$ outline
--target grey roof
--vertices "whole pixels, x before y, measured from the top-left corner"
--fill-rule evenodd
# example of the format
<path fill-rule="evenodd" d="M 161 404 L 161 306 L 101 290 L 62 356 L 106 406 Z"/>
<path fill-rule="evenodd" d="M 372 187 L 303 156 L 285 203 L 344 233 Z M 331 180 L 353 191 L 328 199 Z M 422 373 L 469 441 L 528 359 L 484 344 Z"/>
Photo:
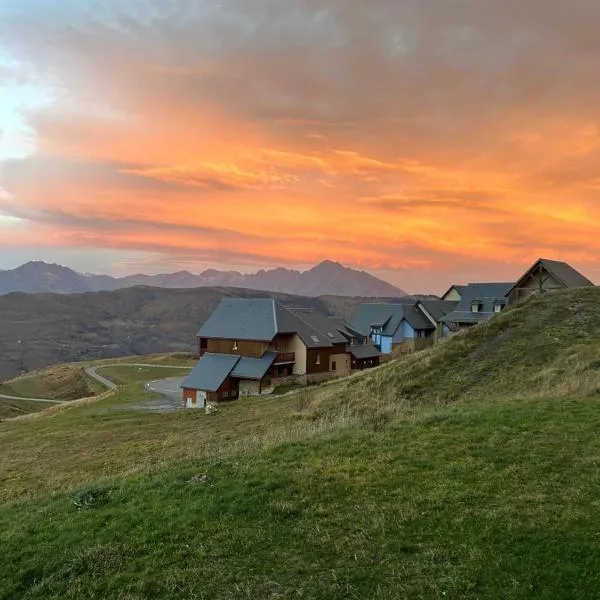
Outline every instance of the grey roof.
<path fill-rule="evenodd" d="M 445 315 L 441 320 L 445 323 L 459 323 L 474 324 L 488 319 L 494 315 L 494 305 L 498 303 L 506 304 L 507 300 L 507 296 L 513 286 L 513 283 L 470 283 L 466 288 L 455 310 Z M 477 300 L 482 306 L 481 310 L 476 313 L 472 312 L 472 304 Z"/>
<path fill-rule="evenodd" d="M 350 345 L 349 348 L 351 355 L 358 359 L 362 359 L 375 358 L 381 356 L 381 353 L 370 340 L 366 343 Z"/>
<path fill-rule="evenodd" d="M 464 285 L 452 284 L 448 290 L 441 296 L 444 297 L 454 289 L 462 296 L 466 290 L 467 286 L 465 285 Z"/>
<path fill-rule="evenodd" d="M 416 304 L 397 303 L 387 304 L 370 304 L 366 303 L 360 305 L 354 314 L 352 320 L 352 326 L 365 336 L 370 334 L 371 327 L 374 325 L 383 326 L 383 335 L 390 336 L 395 336 L 402 321 L 404 318 L 414 329 L 421 330 L 430 330 L 434 328 L 428 319 L 417 309 Z"/>
<path fill-rule="evenodd" d="M 198 332 L 198 337 L 261 341 L 271 341 L 277 333 L 277 326 L 275 312 L 275 301 L 271 299 L 224 298 Z"/>
<path fill-rule="evenodd" d="M 211 392 L 217 391 L 239 361 L 239 357 L 234 355 L 214 354 L 208 353 L 203 356 L 182 383 L 180 387 Z"/>
<path fill-rule="evenodd" d="M 512 288 L 511 290 L 518 287 L 525 280 L 532 270 L 536 268 L 541 264 L 556 280 L 567 288 L 594 286 L 594 283 L 579 272 L 566 262 L 557 261 L 546 259 L 540 259 L 531 267 L 527 271 Z"/>
<path fill-rule="evenodd" d="M 198 337 L 259 341 L 270 341 L 279 333 L 297 334 L 308 348 L 332 347 L 332 338 L 327 334 L 331 328 L 326 317 L 315 311 L 308 309 L 289 309 L 272 299 L 258 299 L 224 298 L 198 332 Z"/>
<path fill-rule="evenodd" d="M 333 319 L 324 315 L 313 309 L 300 308 L 289 309 L 293 314 L 303 322 L 304 326 L 310 329 L 310 332 L 306 329 L 309 339 L 316 335 L 319 340 L 322 340 L 330 345 L 344 343 L 348 340 L 340 333 L 338 326 L 336 325 L 340 324 Z"/>
<path fill-rule="evenodd" d="M 252 379 L 261 380 L 265 375 L 274 362 L 277 356 L 277 352 L 266 352 L 260 359 L 241 357 L 231 372 L 232 377 L 243 379 Z"/>
<path fill-rule="evenodd" d="M 422 305 L 435 321 L 439 323 L 445 315 L 455 310 L 458 305 L 458 301 L 430 300 L 421 300 L 418 305 Z M 466 286 L 462 286 L 460 287 L 466 288 Z M 463 293 L 464 295 L 464 288 Z"/>

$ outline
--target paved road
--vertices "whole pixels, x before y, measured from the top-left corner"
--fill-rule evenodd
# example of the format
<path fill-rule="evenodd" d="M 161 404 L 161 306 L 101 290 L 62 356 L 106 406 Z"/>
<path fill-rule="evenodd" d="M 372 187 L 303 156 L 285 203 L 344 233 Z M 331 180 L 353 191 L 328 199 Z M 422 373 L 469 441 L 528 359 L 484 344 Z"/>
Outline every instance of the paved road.
<path fill-rule="evenodd" d="M 102 384 L 109 389 L 115 389 L 119 386 L 105 377 L 97 373 L 97 370 L 107 367 L 113 367 L 117 366 L 124 367 L 149 368 L 178 369 L 187 368 L 182 366 L 160 365 L 137 363 L 113 363 L 84 368 L 86 374 Z"/>
<path fill-rule="evenodd" d="M 181 407 L 181 396 L 182 394 L 180 386 L 185 377 L 176 377 L 167 379 L 155 380 L 145 384 L 145 388 L 150 392 L 156 393 L 162 395 L 161 399 L 147 401 L 133 405 L 137 408 L 164 413 L 165 412 L 173 412 Z"/>
<path fill-rule="evenodd" d="M 184 378 L 180 377 L 162 380 L 158 380 L 145 384 L 146 390 L 164 395 L 162 400 L 153 400 L 127 406 L 130 408 L 137 408 L 162 412 L 169 412 L 179 408 L 181 391 L 179 387 Z M 106 367 L 117 366 L 147 368 L 181 369 L 181 366 L 159 365 L 140 363 L 112 363 L 108 364 L 90 367 L 86 367 L 84 370 L 87 375 L 104 385 L 107 389 L 113 390 L 119 386 L 107 378 L 97 373 L 97 370 Z M 0 394 L 0 399 L 33 401 L 51 404 L 61 404 L 69 401 L 12 396 L 8 395 Z"/>

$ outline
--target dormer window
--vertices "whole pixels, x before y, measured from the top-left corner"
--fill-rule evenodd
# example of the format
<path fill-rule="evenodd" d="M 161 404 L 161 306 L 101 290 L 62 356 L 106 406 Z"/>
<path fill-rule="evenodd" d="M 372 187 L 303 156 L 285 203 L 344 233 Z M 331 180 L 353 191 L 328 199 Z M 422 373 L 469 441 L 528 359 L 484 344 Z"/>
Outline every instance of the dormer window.
<path fill-rule="evenodd" d="M 506 306 L 502 303 L 499 302 L 494 304 L 494 311 L 495 313 L 499 313 L 503 311 L 505 307 Z"/>
<path fill-rule="evenodd" d="M 472 313 L 477 313 L 482 312 L 483 308 L 483 304 L 479 301 L 473 301 L 471 307 L 471 308 Z"/>

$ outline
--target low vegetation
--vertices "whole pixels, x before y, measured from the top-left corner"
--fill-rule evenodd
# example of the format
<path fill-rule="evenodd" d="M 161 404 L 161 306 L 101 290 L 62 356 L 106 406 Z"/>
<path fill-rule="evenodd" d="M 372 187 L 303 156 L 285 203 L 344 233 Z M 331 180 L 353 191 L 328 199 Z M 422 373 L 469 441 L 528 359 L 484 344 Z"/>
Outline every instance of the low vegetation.
<path fill-rule="evenodd" d="M 600 335 L 599 290 L 576 290 L 535 299 L 427 353 L 396 360 L 370 372 L 277 398 L 244 399 L 221 407 L 213 416 L 197 410 L 160 415 L 126 409 L 144 393 L 140 382 L 126 384 L 115 395 L 91 404 L 0 423 L 0 542 L 4 559 L 0 564 L 2 598 L 212 599 L 271 598 L 341 599 L 452 598 L 594 598 L 600 586 L 596 507 L 600 454 L 600 371 L 597 367 Z"/>
<path fill-rule="evenodd" d="M 9 418 L 40 411 L 47 409 L 47 404 L 36 402 L 27 402 L 26 398 L 37 398 L 67 401 L 96 396 L 106 391 L 104 386 L 84 373 L 86 368 L 92 366 L 100 366 L 99 373 L 119 384 L 132 383 L 172 376 L 186 375 L 197 360 L 191 353 L 171 353 L 166 354 L 151 355 L 143 357 L 143 363 L 167 366 L 180 366 L 181 370 L 175 369 L 166 371 L 161 368 L 119 367 L 113 365 L 121 363 L 137 363 L 141 360 L 139 356 L 73 363 L 53 366 L 35 371 L 0 384 L 0 394 L 25 398 L 23 401 L 0 399 L 0 418 Z"/>

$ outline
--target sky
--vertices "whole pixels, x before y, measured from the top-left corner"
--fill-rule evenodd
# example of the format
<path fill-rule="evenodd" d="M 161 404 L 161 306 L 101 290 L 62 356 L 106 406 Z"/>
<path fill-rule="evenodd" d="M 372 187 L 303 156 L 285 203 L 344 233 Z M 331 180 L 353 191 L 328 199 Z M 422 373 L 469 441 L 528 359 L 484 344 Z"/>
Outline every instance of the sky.
<path fill-rule="evenodd" d="M 220 268 L 246 271 L 283 266 L 303 269 L 326 258 L 369 271 L 411 292 L 441 292 L 453 282 L 514 280 L 540 256 L 568 261 L 600 284 L 600 35 L 600 4 L 595 0 L 222 0 L 0 0 L 0 270 L 34 259 L 62 263 L 82 271 L 117 274 Z"/>

